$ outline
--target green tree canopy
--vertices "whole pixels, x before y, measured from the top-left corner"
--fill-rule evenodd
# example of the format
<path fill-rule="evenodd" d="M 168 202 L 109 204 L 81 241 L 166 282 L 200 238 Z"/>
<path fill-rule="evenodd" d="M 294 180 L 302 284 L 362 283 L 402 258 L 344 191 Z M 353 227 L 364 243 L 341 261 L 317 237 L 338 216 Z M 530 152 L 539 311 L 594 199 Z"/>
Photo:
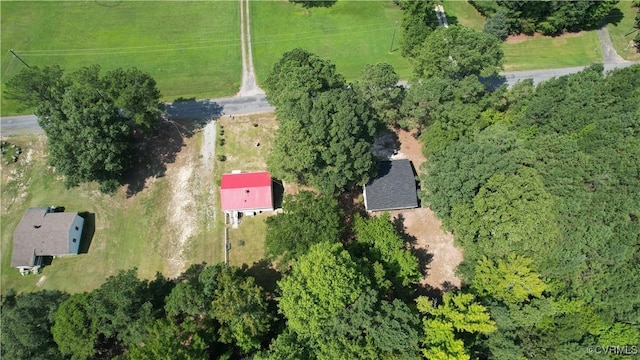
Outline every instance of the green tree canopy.
<path fill-rule="evenodd" d="M 166 319 L 152 321 L 146 328 L 147 334 L 143 343 L 136 345 L 130 347 L 126 358 L 133 360 L 154 360 L 158 359 L 171 360 L 198 360 L 208 358 L 207 347 L 206 341 L 197 334 L 185 332 L 176 324 Z"/>
<path fill-rule="evenodd" d="M 490 258 L 499 258 L 507 255 L 515 249 L 524 254 L 535 254 L 534 260 L 547 272 L 559 266 L 558 261 L 561 257 L 561 235 L 553 199 L 545 189 L 541 178 L 534 169 L 522 167 L 514 174 L 494 174 L 474 198 L 472 208 L 461 204 L 453 207 L 452 222 L 458 239 L 463 245 L 475 249 L 465 254 L 465 262 L 480 260 L 475 257 L 484 255 Z"/>
<path fill-rule="evenodd" d="M 362 252 L 373 261 L 379 261 L 383 266 L 392 284 L 398 287 L 404 287 L 415 284 L 420 280 L 421 274 L 417 258 L 413 255 L 392 223 L 390 217 L 389 213 L 385 213 L 378 217 L 373 217 L 365 220 L 361 216 L 357 215 L 354 221 L 354 230 L 358 243 L 364 244 L 369 248 Z"/>
<path fill-rule="evenodd" d="M 269 310 L 265 294 L 262 288 L 255 284 L 254 278 L 244 275 L 238 268 L 223 267 L 216 279 L 217 285 L 211 305 L 211 314 L 221 326 L 218 331 L 220 342 L 234 344 L 245 353 L 260 349 L 262 337 L 267 333 L 273 320 L 272 316 Z"/>
<path fill-rule="evenodd" d="M 371 177 L 375 169 L 375 161 L 370 150 L 378 125 L 368 108 L 352 89 L 333 89 L 321 93 L 310 100 L 311 104 L 307 109 L 299 108 L 300 112 L 279 115 L 279 127 L 274 142 L 274 146 L 267 160 L 268 167 L 275 177 L 312 185 L 318 188 L 321 192 L 330 194 L 356 184 L 365 184 Z"/>
<path fill-rule="evenodd" d="M 419 320 L 415 313 L 404 303 L 397 299 L 392 301 L 380 300 L 377 291 L 370 289 L 365 292 L 351 305 L 343 309 L 326 322 L 322 328 L 322 332 L 314 340 L 317 358 L 329 360 L 334 359 L 415 359 L 419 351 L 420 336 L 419 327 Z"/>
<path fill-rule="evenodd" d="M 498 12 L 504 12 L 508 20 L 510 33 L 528 33 L 539 32 L 546 35 L 557 35 L 568 31 L 575 32 L 582 30 L 589 30 L 598 27 L 619 1 L 615 0 L 595 1 L 587 0 L 565 1 L 558 2 L 552 1 L 544 1 L 543 4 L 525 1 L 511 1 L 493 0 L 491 1 L 470 1 L 482 14 L 489 17 Z"/>
<path fill-rule="evenodd" d="M 415 75 L 419 78 L 428 78 L 433 76 L 460 79 L 470 75 L 483 76 L 495 75 L 502 68 L 503 60 L 503 52 L 500 45 L 500 41 L 494 36 L 460 25 L 454 25 L 447 28 L 440 28 L 433 31 L 415 51 L 415 55 L 412 59 Z"/>
<path fill-rule="evenodd" d="M 67 355 L 71 355 L 71 359 L 78 360 L 91 358 L 96 352 L 95 346 L 98 339 L 99 332 L 93 319 L 89 293 L 79 293 L 72 296 L 60 304 L 55 314 L 55 321 L 51 331 L 54 339 L 61 353 Z"/>
<path fill-rule="evenodd" d="M 135 129 L 152 129 L 161 115 L 160 94 L 153 79 L 147 74 L 135 69 L 124 70 L 120 69 L 112 71 L 100 78 L 100 66 L 94 65 L 66 74 L 57 66 L 41 68 L 34 67 L 23 70 L 7 82 L 6 91 L 8 98 L 17 100 L 28 106 L 35 106 L 39 123 L 47 135 L 50 155 L 49 160 L 59 173 L 65 175 L 65 185 L 74 186 L 82 182 L 97 181 L 105 192 L 114 190 L 132 163 L 134 152 L 132 134 Z"/>
<path fill-rule="evenodd" d="M 540 297 L 545 290 L 546 286 L 538 274 L 531 270 L 532 260 L 525 257 L 516 255 L 512 253 L 508 255 L 505 259 L 498 259 L 496 262 L 486 257 L 479 261 L 476 267 L 472 287 L 480 296 L 485 296 L 489 295 L 493 298 L 499 300 L 509 303 L 517 303 L 528 300 L 531 297 Z"/>
<path fill-rule="evenodd" d="M 321 242 L 338 242 L 344 230 L 343 219 L 343 214 L 336 199 L 328 195 L 315 196 L 312 192 L 304 191 L 296 195 L 289 195 L 285 197 L 283 204 L 283 213 L 270 217 L 266 219 L 267 230 L 265 242 L 265 255 L 278 259 L 278 263 L 283 266 L 305 254 L 313 244 Z"/>
<path fill-rule="evenodd" d="M 490 317 L 487 309 L 475 300 L 474 295 L 465 293 L 453 294 L 445 291 L 440 305 L 428 298 L 422 296 L 417 299 L 418 310 L 425 314 L 423 320 L 424 331 L 426 338 L 424 342 L 423 355 L 429 359 L 440 359 L 455 360 L 470 359 L 469 349 L 474 343 L 475 335 L 485 335 L 496 331 L 496 324 Z"/>
<path fill-rule="evenodd" d="M 318 335 L 327 321 L 355 301 L 364 292 L 370 281 L 361 273 L 356 264 L 347 251 L 343 249 L 341 244 L 334 244 L 323 242 L 312 246 L 308 253 L 300 257 L 293 267 L 292 272 L 279 282 L 282 295 L 279 302 L 280 311 L 286 316 L 288 326 L 299 335 L 309 337 Z"/>
<path fill-rule="evenodd" d="M 291 106 L 302 99 L 312 97 L 327 90 L 344 87 L 344 79 L 341 75 L 336 73 L 335 65 L 329 61 L 300 48 L 296 48 L 283 54 L 279 61 L 275 64 L 265 80 L 264 85 L 268 100 L 276 109 L 276 113 L 280 116 L 282 112 L 286 113 Z"/>
<path fill-rule="evenodd" d="M 64 356 L 60 353 L 52 335 L 50 329 L 54 323 L 54 315 L 60 303 L 67 299 L 68 295 L 59 291 L 52 291 L 46 290 L 31 293 L 19 294 L 13 299 L 2 304 L 0 315 L 0 354 L 3 359 L 36 359 L 41 360 L 64 359 Z"/>
<path fill-rule="evenodd" d="M 360 78 L 353 86 L 360 95 L 372 110 L 373 114 L 379 118 L 382 122 L 391 127 L 396 126 L 400 120 L 400 108 L 402 104 L 405 93 L 404 87 L 398 85 L 399 77 L 392 66 L 386 63 L 379 63 L 374 65 L 369 64 L 362 70 Z"/>
<path fill-rule="evenodd" d="M 137 275 L 137 268 L 126 271 L 121 271 L 117 274 L 109 277 L 99 288 L 90 293 L 90 297 L 92 320 L 100 335 L 107 339 L 118 342 L 124 347 L 131 344 L 140 343 L 144 338 L 146 326 L 150 324 L 159 309 L 154 309 L 152 302 L 153 298 L 148 281 L 139 279 Z"/>
<path fill-rule="evenodd" d="M 416 50 L 425 39 L 438 25 L 438 21 L 434 10 L 435 2 L 430 0 L 399 0 L 395 2 L 403 9 L 403 18 L 402 22 L 403 34 L 401 46 L 402 55 L 405 57 L 414 57 Z"/>

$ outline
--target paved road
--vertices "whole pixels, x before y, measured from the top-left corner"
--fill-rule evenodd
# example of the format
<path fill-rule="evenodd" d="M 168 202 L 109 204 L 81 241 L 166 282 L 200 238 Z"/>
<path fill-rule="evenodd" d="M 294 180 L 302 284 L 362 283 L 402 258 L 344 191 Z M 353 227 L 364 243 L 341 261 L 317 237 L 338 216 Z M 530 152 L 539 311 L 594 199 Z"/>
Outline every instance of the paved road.
<path fill-rule="evenodd" d="M 174 119 L 207 119 L 216 118 L 223 115 L 237 115 L 273 111 L 274 107 L 266 101 L 265 95 L 253 95 L 194 101 L 179 102 L 166 104 L 167 114 Z M 27 116 L 0 117 L 0 136 L 16 135 L 42 132 L 34 115 L 25 115 Z M 545 80 L 581 71 L 584 67 L 566 68 L 511 72 L 507 72 L 503 74 L 507 83 L 511 86 L 521 80 L 531 78 L 536 84 Z M 604 64 L 605 71 L 620 67 L 625 67 L 635 64 L 631 62 Z"/>
<path fill-rule="evenodd" d="M 265 95 L 257 95 L 253 96 L 233 97 L 226 98 L 179 102 L 166 104 L 166 111 L 169 117 L 176 119 L 208 119 L 217 118 L 223 115 L 237 115 L 264 112 L 273 111 L 274 107 L 269 104 L 266 100 Z M 18 116 L 4 117 L 0 118 L 0 136 L 16 135 L 32 133 L 41 133 L 43 130 L 37 125 L 37 119 L 35 115 Z"/>

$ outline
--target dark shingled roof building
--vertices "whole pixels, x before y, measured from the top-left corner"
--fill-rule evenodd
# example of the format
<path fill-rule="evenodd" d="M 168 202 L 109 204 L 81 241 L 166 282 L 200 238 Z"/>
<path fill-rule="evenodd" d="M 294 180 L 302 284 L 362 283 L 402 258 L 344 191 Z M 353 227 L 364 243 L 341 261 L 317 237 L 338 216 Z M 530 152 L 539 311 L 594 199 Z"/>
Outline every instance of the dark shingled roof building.
<path fill-rule="evenodd" d="M 415 208 L 418 207 L 417 190 L 415 176 L 411 162 L 407 159 L 384 161 L 379 161 L 378 176 L 364 187 L 364 193 L 365 206 L 367 211 L 380 211 Z"/>
<path fill-rule="evenodd" d="M 48 208 L 28 208 L 14 233 L 11 266 L 19 269 L 22 274 L 29 272 L 37 272 L 43 261 L 43 257 L 52 257 L 78 254 L 84 222 L 84 219 L 75 212 L 55 212 Z"/>

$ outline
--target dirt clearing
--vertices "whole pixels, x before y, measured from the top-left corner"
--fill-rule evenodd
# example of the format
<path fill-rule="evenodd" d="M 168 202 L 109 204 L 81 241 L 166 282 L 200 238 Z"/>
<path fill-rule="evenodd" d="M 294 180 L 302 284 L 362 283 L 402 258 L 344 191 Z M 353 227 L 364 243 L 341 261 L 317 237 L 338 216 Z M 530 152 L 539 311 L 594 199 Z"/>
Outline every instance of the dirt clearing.
<path fill-rule="evenodd" d="M 459 288 L 461 284 L 461 280 L 455 276 L 455 268 L 462 262 L 463 258 L 462 250 L 455 247 L 453 235 L 442 230 L 440 221 L 432 210 L 428 208 L 419 208 L 417 209 L 400 210 L 390 212 L 392 219 L 396 219 L 403 224 L 405 233 L 414 239 L 413 246 L 417 251 L 422 265 L 426 265 L 426 277 L 422 279 L 421 284 L 440 289 L 445 289 L 453 286 Z M 410 159 L 418 173 L 421 166 L 426 160 L 422 152 L 422 147 L 415 133 L 397 129 L 396 133 L 400 146 L 397 153 L 394 157 Z"/>

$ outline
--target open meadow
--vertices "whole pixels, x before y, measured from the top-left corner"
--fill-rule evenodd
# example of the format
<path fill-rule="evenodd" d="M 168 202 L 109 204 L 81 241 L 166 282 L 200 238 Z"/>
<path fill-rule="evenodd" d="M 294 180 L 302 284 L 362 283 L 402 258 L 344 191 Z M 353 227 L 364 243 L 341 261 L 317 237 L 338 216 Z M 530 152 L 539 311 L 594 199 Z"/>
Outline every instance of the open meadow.
<path fill-rule="evenodd" d="M 93 64 L 99 64 L 104 70 L 135 67 L 151 74 L 157 82 L 164 100 L 169 101 L 178 98 L 207 98 L 233 95 L 239 90 L 241 78 L 241 63 L 239 11 L 238 1 L 185 2 L 181 1 L 156 1 L 142 2 L 120 1 L 53 1 L 49 2 L 1 1 L 0 5 L 1 15 L 1 78 L 4 82 L 25 66 L 7 50 L 12 49 L 30 66 L 41 66 L 58 65 L 69 71 Z M 2 116 L 18 113 L 18 104 L 3 99 L 1 106 Z"/>
<path fill-rule="evenodd" d="M 344 75 L 348 81 L 358 78 L 363 67 L 367 64 L 386 62 L 392 65 L 401 78 L 408 78 L 411 74 L 410 64 L 401 54 L 399 47 L 401 42 L 402 32 L 401 22 L 402 18 L 402 11 L 390 1 L 339 1 L 329 8 L 322 7 L 304 8 L 300 5 L 284 1 L 252 1 L 251 6 L 251 32 L 255 67 L 258 83 L 263 82 L 274 64 L 285 52 L 297 47 L 305 49 L 331 61 L 335 64 L 338 72 Z M 390 52 L 392 41 L 394 51 Z"/>

